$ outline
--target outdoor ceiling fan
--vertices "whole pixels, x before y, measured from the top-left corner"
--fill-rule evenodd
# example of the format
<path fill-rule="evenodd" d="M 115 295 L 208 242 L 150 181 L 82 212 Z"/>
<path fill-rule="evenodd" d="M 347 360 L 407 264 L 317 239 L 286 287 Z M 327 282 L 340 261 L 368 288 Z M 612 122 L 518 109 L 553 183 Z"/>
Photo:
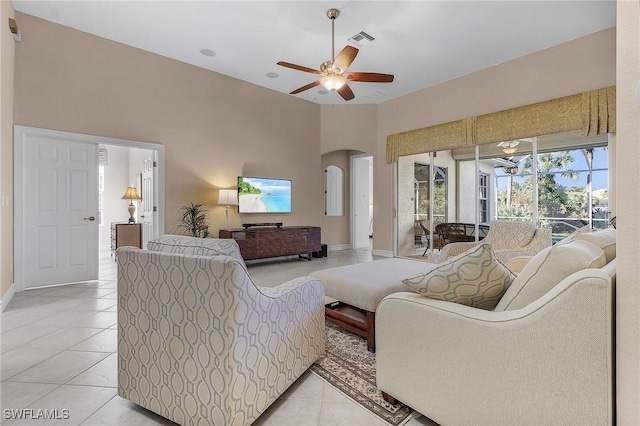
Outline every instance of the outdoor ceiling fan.
<path fill-rule="evenodd" d="M 367 82 L 386 83 L 394 81 L 394 76 L 389 74 L 362 72 L 346 72 L 358 53 L 358 49 L 349 45 L 345 46 L 336 58 L 335 55 L 335 44 L 334 27 L 335 21 L 341 12 L 338 9 L 332 8 L 327 11 L 327 17 L 332 21 L 332 59 L 321 64 L 319 70 L 314 69 L 303 66 L 281 61 L 276 64 L 281 66 L 309 73 L 320 75 L 319 79 L 311 83 L 294 90 L 289 94 L 297 94 L 312 88 L 316 86 L 321 85 L 328 90 L 337 91 L 344 100 L 349 101 L 355 97 L 347 82 Z"/>
<path fill-rule="evenodd" d="M 502 148 L 503 152 L 509 155 L 513 154 L 517 151 L 517 147 L 521 141 L 517 140 L 513 140 L 511 141 L 500 142 L 497 146 Z"/>

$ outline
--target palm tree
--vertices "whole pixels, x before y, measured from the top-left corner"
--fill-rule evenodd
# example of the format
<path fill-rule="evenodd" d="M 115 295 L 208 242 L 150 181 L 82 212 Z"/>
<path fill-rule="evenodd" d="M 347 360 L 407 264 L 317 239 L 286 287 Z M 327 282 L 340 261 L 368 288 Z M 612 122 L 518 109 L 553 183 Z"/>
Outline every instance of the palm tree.
<path fill-rule="evenodd" d="M 565 188 L 557 183 L 556 176 L 558 170 L 563 178 L 578 180 L 579 173 L 569 169 L 574 160 L 569 150 L 560 152 L 539 154 L 537 163 L 538 171 L 538 191 L 539 205 L 542 211 L 548 215 L 560 215 L 564 216 L 574 212 L 575 206 L 571 203 Z M 532 170 L 532 157 L 523 158 L 517 167 L 504 169 L 508 176 L 506 199 L 506 205 L 507 209 L 518 208 L 523 208 L 531 203 L 531 191 L 533 187 Z M 518 174 L 530 176 L 524 180 L 524 185 L 516 191 L 516 185 L 512 182 L 513 176 Z"/>
<path fill-rule="evenodd" d="M 507 174 L 507 179 L 506 206 L 511 207 L 512 202 L 511 201 L 512 197 L 513 185 L 513 176 L 518 173 L 518 169 L 517 165 L 512 167 L 503 167 L 503 171 Z"/>

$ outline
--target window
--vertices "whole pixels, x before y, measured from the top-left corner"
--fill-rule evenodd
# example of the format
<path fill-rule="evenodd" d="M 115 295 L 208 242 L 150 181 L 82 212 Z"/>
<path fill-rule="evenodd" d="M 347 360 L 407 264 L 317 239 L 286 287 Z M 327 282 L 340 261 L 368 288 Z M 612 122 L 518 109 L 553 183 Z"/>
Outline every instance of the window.
<path fill-rule="evenodd" d="M 605 146 L 563 150 L 550 150 L 537 154 L 537 183 L 538 191 L 537 195 L 539 226 L 551 228 L 555 242 L 582 226 L 589 225 L 595 228 L 606 228 L 609 209 L 608 204 L 608 150 Z M 532 162 L 529 154 L 512 167 L 497 169 L 496 185 L 498 189 L 498 219 L 517 220 L 532 216 Z M 540 144 L 543 151 L 545 145 Z"/>
<path fill-rule="evenodd" d="M 343 170 L 337 166 L 333 165 L 329 165 L 325 170 L 325 216 L 343 216 Z"/>
<path fill-rule="evenodd" d="M 479 223 L 488 223 L 490 215 L 489 214 L 489 175 L 484 173 L 480 173 L 479 178 Z"/>

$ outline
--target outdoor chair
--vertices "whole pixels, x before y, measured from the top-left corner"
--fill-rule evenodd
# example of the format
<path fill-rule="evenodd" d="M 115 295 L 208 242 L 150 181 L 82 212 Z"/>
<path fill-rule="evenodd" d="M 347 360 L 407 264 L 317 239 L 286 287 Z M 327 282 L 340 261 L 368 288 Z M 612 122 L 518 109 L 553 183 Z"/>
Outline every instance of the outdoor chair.
<path fill-rule="evenodd" d="M 435 231 L 436 227 L 442 223 L 434 220 L 431 226 L 431 222 L 426 220 L 421 220 L 419 224 L 423 231 L 424 244 L 425 248 L 423 255 L 424 256 L 429 248 L 433 247 L 435 249 L 441 249 L 445 244 L 444 240 L 440 234 Z M 431 243 L 431 229 L 434 229 L 433 237 L 434 241 L 433 245 Z"/>

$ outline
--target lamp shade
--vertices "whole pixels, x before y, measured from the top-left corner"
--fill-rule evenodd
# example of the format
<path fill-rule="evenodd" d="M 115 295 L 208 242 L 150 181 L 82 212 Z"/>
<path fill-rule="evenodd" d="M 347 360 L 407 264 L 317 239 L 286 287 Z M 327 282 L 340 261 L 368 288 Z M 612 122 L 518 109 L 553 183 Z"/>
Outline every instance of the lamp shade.
<path fill-rule="evenodd" d="M 223 205 L 238 205 L 238 197 L 237 190 L 231 189 L 220 189 L 219 191 L 218 204 Z"/>
<path fill-rule="evenodd" d="M 122 199 L 137 200 L 141 200 L 142 198 L 138 193 L 136 187 L 134 186 L 129 186 L 126 191 L 124 195 L 121 197 Z"/>

